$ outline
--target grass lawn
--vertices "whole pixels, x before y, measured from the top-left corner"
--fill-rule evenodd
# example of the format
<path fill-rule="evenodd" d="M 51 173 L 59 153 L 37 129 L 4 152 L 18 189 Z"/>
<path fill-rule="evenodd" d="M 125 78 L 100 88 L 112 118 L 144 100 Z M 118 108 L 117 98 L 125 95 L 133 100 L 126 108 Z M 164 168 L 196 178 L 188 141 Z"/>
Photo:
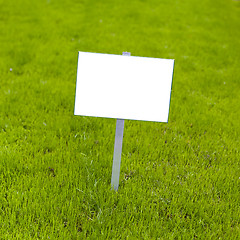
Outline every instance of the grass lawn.
<path fill-rule="evenodd" d="M 236 0 L 203 1 L 183 0 L 118 0 L 43 0 L 18 0 L 6 1 L 0 0 L 0 239 L 178 239 L 240 239 L 240 103 L 240 67 L 240 2 Z M 172 97 L 168 124 L 125 120 L 125 126 L 119 192 L 114 192 L 110 188 L 116 119 L 73 116 L 74 106 L 78 51 L 120 54 L 127 50 L 133 56 L 138 56 L 175 59 Z"/>

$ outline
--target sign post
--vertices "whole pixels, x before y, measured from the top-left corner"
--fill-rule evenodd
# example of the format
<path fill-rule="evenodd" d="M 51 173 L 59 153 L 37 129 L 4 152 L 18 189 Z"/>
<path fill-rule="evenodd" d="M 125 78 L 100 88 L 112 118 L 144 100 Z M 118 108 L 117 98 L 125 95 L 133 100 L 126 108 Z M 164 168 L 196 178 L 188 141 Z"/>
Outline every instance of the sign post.
<path fill-rule="evenodd" d="M 114 150 L 113 163 L 112 168 L 112 172 L 111 185 L 113 189 L 117 191 L 119 186 L 120 168 L 121 161 L 122 145 L 123 139 L 124 123 L 124 119 L 117 119 L 116 126 L 115 139 Z"/>
<path fill-rule="evenodd" d="M 115 138 L 114 151 L 113 161 L 112 172 L 111 185 L 114 190 L 117 191 L 119 186 L 120 169 L 121 161 L 122 145 L 123 141 L 124 123 L 124 119 L 117 119 L 116 126 Z M 123 52 L 123 55 L 128 56 L 129 56 L 132 54 L 128 52 Z"/>
<path fill-rule="evenodd" d="M 117 191 L 119 186 L 119 180 L 123 137 L 124 125 L 124 119 L 148 121 L 161 122 L 168 122 L 174 63 L 174 59 L 166 59 L 130 56 L 130 53 L 125 52 L 121 55 L 81 52 L 79 51 L 76 90 L 74 115 L 113 118 L 117 119 L 116 128 L 114 149 L 111 184 L 112 188 Z"/>

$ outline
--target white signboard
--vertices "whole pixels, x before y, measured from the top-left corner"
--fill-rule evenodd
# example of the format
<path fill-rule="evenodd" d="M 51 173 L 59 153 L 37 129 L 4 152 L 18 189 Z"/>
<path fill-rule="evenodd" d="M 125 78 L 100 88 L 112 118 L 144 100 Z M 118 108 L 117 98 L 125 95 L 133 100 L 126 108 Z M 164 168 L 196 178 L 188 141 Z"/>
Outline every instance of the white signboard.
<path fill-rule="evenodd" d="M 174 60 L 170 59 L 165 59 L 141 57 L 106 54 L 95 53 L 79 52 L 75 104 L 75 115 L 79 115 L 101 117 L 138 120 L 162 122 L 167 122 L 169 113 L 170 100 L 172 80 L 173 74 Z"/>

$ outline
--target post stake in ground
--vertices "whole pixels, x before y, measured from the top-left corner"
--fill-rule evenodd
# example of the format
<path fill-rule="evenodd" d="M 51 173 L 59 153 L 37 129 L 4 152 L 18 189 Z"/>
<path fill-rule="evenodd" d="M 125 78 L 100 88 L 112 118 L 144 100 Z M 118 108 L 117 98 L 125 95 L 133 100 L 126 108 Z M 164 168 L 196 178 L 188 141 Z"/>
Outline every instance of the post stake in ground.
<path fill-rule="evenodd" d="M 111 185 L 114 190 L 117 191 L 119 186 L 120 169 L 121 161 L 122 145 L 123 139 L 124 123 L 124 119 L 117 119 L 116 126 L 115 138 L 114 151 L 113 161 L 112 172 Z M 132 54 L 128 52 L 123 52 L 123 55 L 128 56 L 129 56 Z"/>
<path fill-rule="evenodd" d="M 117 119 L 116 126 L 115 141 L 114 150 L 113 163 L 112 170 L 112 174 L 111 185 L 114 190 L 117 191 L 119 186 L 120 168 L 121 161 L 122 145 L 123 139 L 124 123 L 124 119 Z"/>

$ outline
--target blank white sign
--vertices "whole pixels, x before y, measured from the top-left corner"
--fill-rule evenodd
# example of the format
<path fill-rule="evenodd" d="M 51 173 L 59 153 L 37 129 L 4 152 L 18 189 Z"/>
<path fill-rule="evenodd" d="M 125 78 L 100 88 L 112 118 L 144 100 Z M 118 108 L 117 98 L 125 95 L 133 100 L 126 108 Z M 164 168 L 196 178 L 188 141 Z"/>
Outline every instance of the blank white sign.
<path fill-rule="evenodd" d="M 138 120 L 162 122 L 167 122 L 169 113 L 171 89 L 173 74 L 174 60 L 170 59 L 165 59 L 141 57 L 106 54 L 95 53 L 79 52 L 75 102 L 75 109 L 74 114 L 77 115 L 101 117 Z"/>

